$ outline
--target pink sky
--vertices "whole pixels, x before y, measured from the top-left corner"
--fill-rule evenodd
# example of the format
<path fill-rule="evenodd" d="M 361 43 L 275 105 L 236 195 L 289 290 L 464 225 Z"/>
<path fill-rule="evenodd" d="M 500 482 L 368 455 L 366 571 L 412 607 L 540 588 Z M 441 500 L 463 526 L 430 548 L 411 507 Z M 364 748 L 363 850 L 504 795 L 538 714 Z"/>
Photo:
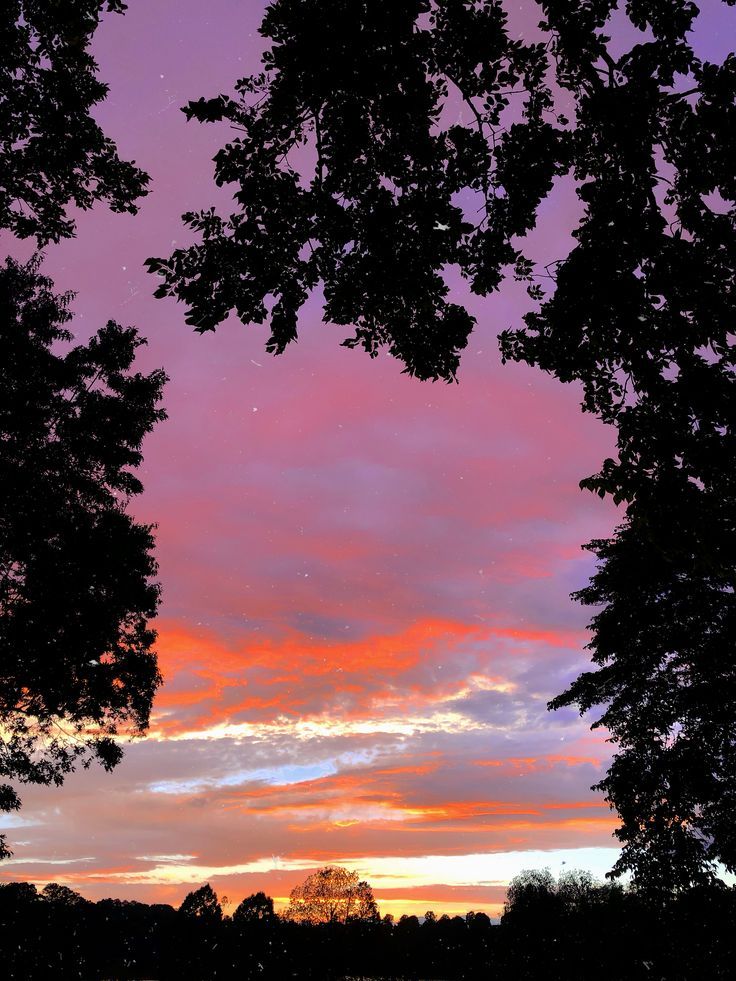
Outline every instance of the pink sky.
<path fill-rule="evenodd" d="M 567 597 L 585 583 L 593 565 L 580 544 L 613 529 L 615 509 L 577 488 L 612 449 L 612 434 L 579 410 L 579 393 L 527 368 L 500 365 L 495 335 L 518 321 L 527 299 L 512 285 L 498 297 L 469 301 L 479 320 L 455 386 L 423 384 L 401 375 L 397 362 L 340 349 L 341 328 L 322 326 L 318 297 L 304 308 L 299 343 L 277 360 L 263 353 L 267 330 L 228 322 L 216 335 L 196 336 L 184 325 L 183 307 L 150 298 L 155 284 L 141 266 L 149 255 L 166 255 L 183 236 L 181 212 L 227 199 L 213 190 L 211 158 L 229 131 L 189 124 L 177 109 L 189 99 L 231 90 L 234 79 L 257 69 L 261 0 L 161 0 L 132 3 L 126 17 L 110 17 L 94 45 L 111 96 L 98 115 L 120 150 L 152 174 L 152 191 L 137 217 L 111 215 L 101 208 L 80 218 L 78 239 L 47 250 L 45 268 L 60 290 L 77 289 L 75 331 L 83 339 L 110 318 L 137 326 L 150 341 L 140 363 L 168 371 L 167 421 L 148 439 L 142 477 L 147 491 L 134 507 L 141 519 L 157 522 L 161 582 L 160 659 L 166 681 L 155 706 L 150 737 L 129 747 L 115 773 L 82 772 L 60 789 L 27 788 L 20 816 L 2 819 L 16 856 L 0 867 L 3 878 L 66 882 L 90 898 L 113 896 L 179 903 L 186 892 L 206 881 L 235 901 L 260 888 L 280 899 L 312 869 L 328 862 L 350 865 L 373 883 L 383 912 L 465 911 L 471 908 L 497 913 L 509 878 L 525 867 L 586 867 L 602 875 L 614 861 L 613 815 L 589 786 L 601 777 L 610 748 L 571 712 L 547 713 L 544 704 L 586 666 L 586 613 Z M 533 248 L 540 257 L 557 258 L 567 250 L 578 202 L 563 184 L 544 207 Z M 515 24 L 536 24 L 540 11 L 528 3 L 516 10 Z M 715 1 L 705 6 L 704 37 L 716 39 Z"/>

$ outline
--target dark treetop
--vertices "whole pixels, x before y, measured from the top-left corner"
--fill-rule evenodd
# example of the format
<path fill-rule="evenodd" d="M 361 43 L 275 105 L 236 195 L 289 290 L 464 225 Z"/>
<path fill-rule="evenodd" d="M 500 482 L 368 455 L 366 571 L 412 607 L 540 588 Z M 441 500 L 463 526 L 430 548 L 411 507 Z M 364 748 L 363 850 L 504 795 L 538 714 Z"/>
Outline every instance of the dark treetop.
<path fill-rule="evenodd" d="M 673 889 L 711 876 L 716 860 L 736 871 L 736 690 L 734 564 L 736 541 L 734 322 L 734 201 L 736 197 L 736 56 L 716 65 L 698 59 L 687 40 L 698 7 L 686 0 L 628 0 L 624 8 L 641 39 L 621 56 L 612 55 L 606 28 L 615 0 L 543 1 L 542 43 L 527 44 L 509 38 L 501 3 L 488 0 L 274 0 L 260 30 L 271 42 L 260 74 L 237 81 L 235 94 L 191 102 L 184 112 L 200 121 L 226 121 L 236 133 L 215 158 L 215 181 L 234 186 L 235 211 L 226 219 L 211 210 L 183 216 L 199 240 L 148 266 L 163 279 L 156 293 L 184 300 L 196 331 L 212 330 L 233 310 L 243 322 L 270 323 L 269 351 L 280 352 L 297 336 L 297 313 L 312 289 L 323 286 L 325 320 L 355 328 L 346 345 L 361 346 L 373 357 L 384 346 L 419 378 L 453 380 L 474 321 L 464 307 L 448 302 L 443 270 L 454 263 L 478 295 L 496 291 L 508 270 L 527 284 L 534 305 L 519 328 L 500 334 L 502 358 L 524 361 L 583 387 L 583 408 L 618 428 L 618 454 L 582 485 L 622 505 L 622 523 L 611 538 L 588 546 L 599 558 L 598 573 L 577 598 L 596 607 L 591 645 L 594 666 L 551 704 L 602 709 L 595 724 L 607 727 L 618 753 L 600 787 L 621 818 L 622 856 L 614 871 L 632 870 L 641 883 Z M 575 180 L 583 211 L 570 254 L 540 270 L 523 255 L 524 234 L 535 226 L 537 208 L 559 174 Z M 470 123 L 453 122 L 461 104 Z"/>
<path fill-rule="evenodd" d="M 104 201 L 115 211 L 136 212 L 135 200 L 144 193 L 149 177 L 131 163 L 120 160 L 114 143 L 106 137 L 89 112 L 106 97 L 107 86 L 96 77 L 96 64 L 87 49 L 103 11 L 123 12 L 127 4 L 117 0 L 4 0 L 0 7 L 0 227 L 9 228 L 18 238 L 36 237 L 41 245 L 74 235 L 75 224 L 65 211 L 70 204 L 86 210 L 96 201 Z"/>

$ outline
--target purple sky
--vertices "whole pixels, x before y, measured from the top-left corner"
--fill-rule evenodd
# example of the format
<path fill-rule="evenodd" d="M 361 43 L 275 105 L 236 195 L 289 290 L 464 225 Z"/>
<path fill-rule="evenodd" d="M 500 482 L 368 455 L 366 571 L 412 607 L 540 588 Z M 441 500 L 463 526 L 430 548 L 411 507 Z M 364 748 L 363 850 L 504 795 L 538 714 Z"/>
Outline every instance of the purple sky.
<path fill-rule="evenodd" d="M 140 364 L 168 371 L 168 419 L 146 442 L 145 494 L 134 506 L 141 519 L 157 522 L 161 581 L 160 658 L 166 681 L 156 704 L 150 738 L 131 746 L 115 773 L 78 773 L 61 789 L 28 789 L 20 816 L 3 819 L 16 856 L 0 870 L 4 878 L 65 882 L 92 898 L 108 895 L 176 902 L 205 880 L 235 901 L 260 888 L 281 899 L 307 872 L 329 861 L 357 868 L 375 887 L 383 912 L 484 909 L 497 913 L 508 878 L 525 867 L 587 867 L 601 875 L 612 865 L 614 817 L 589 786 L 601 777 L 610 748 L 570 711 L 549 715 L 544 704 L 586 666 L 586 613 L 567 597 L 586 582 L 593 564 L 580 545 L 613 529 L 616 509 L 577 488 L 613 448 L 612 433 L 579 410 L 579 391 L 519 365 L 501 366 L 495 336 L 518 321 L 529 300 L 513 283 L 491 300 L 468 299 L 480 323 L 465 354 L 457 387 L 412 381 L 386 356 L 374 361 L 338 346 L 347 331 L 322 325 L 319 297 L 303 309 L 300 342 L 277 360 L 263 353 L 267 329 L 228 323 L 214 335 L 196 336 L 184 324 L 184 308 L 155 299 L 142 261 L 185 241 L 181 212 L 228 201 L 228 190 L 214 194 L 211 158 L 229 131 L 186 122 L 178 108 L 191 98 L 231 91 L 233 80 L 258 68 L 260 0 L 132 0 L 127 16 L 106 19 L 94 48 L 111 96 L 97 115 L 120 149 L 152 175 L 152 189 L 137 217 L 112 215 L 101 208 L 80 217 L 78 238 L 47 250 L 45 269 L 60 290 L 77 290 L 75 332 L 83 339 L 110 318 L 135 326 L 150 339 Z M 531 251 L 548 261 L 566 253 L 578 206 L 572 187 L 563 182 L 544 206 Z M 723 57 L 732 37 L 733 12 L 715 0 L 704 5 L 697 41 L 711 57 Z M 528 2 L 512 10 L 515 31 L 537 24 L 540 10 Z"/>

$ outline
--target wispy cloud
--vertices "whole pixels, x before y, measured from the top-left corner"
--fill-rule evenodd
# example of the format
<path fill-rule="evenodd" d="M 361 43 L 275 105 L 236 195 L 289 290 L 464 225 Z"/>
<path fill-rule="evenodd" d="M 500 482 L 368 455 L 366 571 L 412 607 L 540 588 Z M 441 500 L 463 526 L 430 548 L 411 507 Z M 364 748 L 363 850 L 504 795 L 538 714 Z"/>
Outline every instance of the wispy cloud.
<path fill-rule="evenodd" d="M 75 329 L 80 339 L 111 317 L 138 325 L 149 339 L 140 367 L 166 366 L 168 420 L 145 442 L 145 495 L 134 504 L 138 518 L 156 524 L 163 597 L 159 649 L 165 684 L 156 701 L 150 737 L 127 746 L 125 762 L 110 775 L 94 769 L 70 777 L 63 789 L 24 787 L 22 817 L 0 815 L 0 828 L 23 829 L 12 864 L 0 864 L 0 877 L 66 881 L 90 896 L 114 895 L 179 902 L 188 889 L 211 877 L 231 896 L 262 888 L 282 899 L 307 871 L 331 860 L 355 867 L 379 885 L 387 910 L 498 908 L 507 878 L 522 867 L 566 861 L 603 872 L 611 862 L 613 817 L 590 787 L 599 779 L 611 748 L 571 711 L 549 714 L 545 704 L 586 665 L 586 611 L 568 601 L 593 567 L 579 545 L 611 531 L 617 512 L 577 486 L 612 450 L 612 433 L 579 411 L 579 392 L 520 365 L 499 366 L 497 331 L 520 320 L 527 297 L 514 283 L 491 301 L 468 295 L 451 270 L 448 285 L 479 318 L 456 386 L 423 385 L 402 375 L 390 357 L 371 359 L 338 346 L 347 329 L 322 326 L 319 297 L 302 310 L 299 344 L 277 360 L 264 355 L 265 328 L 228 323 L 211 337 L 196 336 L 182 321 L 182 307 L 152 299 L 143 259 L 169 253 L 182 213 L 231 192 L 211 189 L 212 157 L 223 137 L 215 128 L 188 126 L 181 113 L 163 112 L 173 92 L 229 91 L 234 78 L 256 67 L 263 4 L 162 0 L 136 6 L 101 29 L 94 53 L 114 96 L 100 108 L 105 129 L 152 172 L 152 191 L 136 219 L 95 210 L 79 217 L 79 237 L 50 251 L 45 264 L 60 290 L 77 290 Z M 536 243 L 555 257 L 570 244 L 564 227 L 577 203 L 573 193 L 560 196 Z"/>

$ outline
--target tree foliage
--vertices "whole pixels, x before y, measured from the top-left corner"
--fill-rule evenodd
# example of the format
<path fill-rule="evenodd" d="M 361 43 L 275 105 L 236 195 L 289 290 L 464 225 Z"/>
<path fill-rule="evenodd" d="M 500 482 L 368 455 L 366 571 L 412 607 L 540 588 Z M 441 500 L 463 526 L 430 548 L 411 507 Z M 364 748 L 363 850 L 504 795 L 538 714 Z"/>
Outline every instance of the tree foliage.
<path fill-rule="evenodd" d="M 314 924 L 325 923 L 343 923 L 354 921 L 378 922 L 379 918 L 378 908 L 371 889 L 367 882 L 359 880 L 358 874 L 337 866 L 328 866 L 311 875 L 301 884 L 292 890 L 285 918 L 296 923 Z"/>
<path fill-rule="evenodd" d="M 217 894 L 208 883 L 197 889 L 187 894 L 179 908 L 179 912 L 181 916 L 192 918 L 204 922 L 219 922 L 222 918 L 222 909 Z"/>
<path fill-rule="evenodd" d="M 516 919 L 525 918 L 532 919 L 543 924 L 556 919 L 560 904 L 557 895 L 556 881 L 549 869 L 534 869 L 523 871 L 513 878 L 508 887 L 504 911 L 504 921 L 506 925 Z"/>
<path fill-rule="evenodd" d="M 273 899 L 261 891 L 244 898 L 233 913 L 233 922 L 245 925 L 249 924 L 273 922 L 275 916 Z"/>
<path fill-rule="evenodd" d="M 165 378 L 161 370 L 146 375 L 132 368 L 136 351 L 143 342 L 134 330 L 110 322 L 85 344 L 71 346 L 69 296 L 54 296 L 51 281 L 39 273 L 37 259 L 24 266 L 9 259 L 0 270 L 0 625 L 0 776 L 21 783 L 59 784 L 78 762 L 87 767 L 94 758 L 110 770 L 123 755 L 115 736 L 140 734 L 147 726 L 153 695 L 160 681 L 153 645 L 155 633 L 148 624 L 158 605 L 152 527 L 135 522 L 127 510 L 129 500 L 143 489 L 134 471 L 141 461 L 140 442 L 164 413 L 158 406 Z M 9 783 L 0 785 L 0 811 L 19 807 L 19 797 Z"/>
<path fill-rule="evenodd" d="M 298 308 L 318 285 L 324 290 L 324 321 L 355 327 L 344 343 L 375 356 L 383 346 L 418 378 L 453 380 L 474 319 L 462 306 L 449 301 L 445 270 L 456 265 L 477 295 L 490 294 L 508 273 L 526 284 L 533 305 L 520 326 L 500 334 L 502 358 L 530 363 L 583 390 L 583 408 L 618 429 L 618 454 L 581 485 L 622 506 L 622 523 L 611 538 L 590 543 L 599 571 L 577 598 L 598 608 L 592 622 L 593 667 L 551 704 L 599 710 L 596 725 L 606 727 L 619 750 L 600 787 L 621 818 L 622 856 L 614 869 L 669 889 L 711 878 L 716 861 L 736 871 L 736 840 L 729 821 L 736 804 L 736 696 L 734 564 L 736 545 L 734 318 L 734 202 L 736 198 L 736 56 L 712 64 L 695 56 L 689 34 L 698 9 L 690 0 L 627 0 L 622 8 L 638 41 L 622 53 L 609 43 L 615 0 L 543 0 L 543 42 L 526 44 L 511 37 L 498 0 L 273 0 L 260 30 L 271 42 L 260 73 L 236 82 L 235 94 L 191 102 L 184 112 L 202 122 L 226 121 L 238 133 L 215 157 L 215 181 L 234 186 L 235 212 L 226 219 L 211 209 L 183 216 L 198 240 L 148 264 L 162 278 L 156 294 L 175 296 L 188 306 L 187 320 L 198 331 L 213 330 L 233 310 L 244 323 L 270 323 L 269 350 L 278 353 L 297 337 Z M 575 182 L 582 212 L 570 253 L 540 268 L 523 253 L 524 237 L 535 225 L 539 204 L 562 175 Z"/>
<path fill-rule="evenodd" d="M 440 978 L 455 981 L 485 981 L 489 978 L 512 978 L 517 981 L 574 981 L 602 977 L 616 981 L 706 978 L 710 981 L 732 981 L 736 944 L 733 920 L 736 909 L 736 889 L 721 884 L 695 889 L 661 903 L 647 903 L 635 891 L 587 882 L 585 874 L 571 873 L 577 884 L 571 898 L 560 880 L 552 886 L 557 899 L 555 919 L 533 904 L 518 907 L 497 926 L 484 913 L 470 912 L 465 916 L 402 917 L 396 924 L 390 915 L 373 922 L 295 923 L 281 917 L 244 923 L 225 917 L 184 917 L 170 906 L 115 899 L 88 902 L 67 889 L 73 898 L 57 896 L 58 885 L 39 894 L 34 885 L 19 883 L 0 884 L 0 958 L 8 981 L 34 981 L 113 978 L 125 981 L 148 978 L 172 981 L 233 978 L 263 981 L 342 981 L 346 978 Z"/>
<path fill-rule="evenodd" d="M 555 879 L 549 869 L 524 870 L 514 877 L 508 887 L 502 920 L 507 927 L 524 922 L 534 923 L 544 930 L 559 931 L 563 919 L 582 919 L 591 908 L 604 906 L 612 910 L 612 905 L 622 900 L 625 890 L 618 884 L 600 884 L 588 871 L 572 869 L 562 873 Z"/>
<path fill-rule="evenodd" d="M 243 322 L 270 323 L 269 351 L 280 352 L 296 337 L 298 310 L 319 281 L 324 287 L 326 320 L 356 327 L 348 346 L 361 346 L 374 357 L 383 344 L 419 378 L 452 378 L 475 320 L 460 306 L 448 301 L 442 270 L 448 264 L 461 263 L 481 294 L 499 284 L 501 265 L 515 258 L 508 236 L 525 232 L 533 223 L 535 207 L 559 170 L 557 144 L 566 138 L 544 120 L 550 97 L 539 81 L 546 65 L 542 47 L 510 41 L 499 5 L 448 3 L 432 6 L 422 0 L 286 0 L 270 4 L 261 31 L 275 42 L 264 58 L 264 73 L 237 82 L 235 99 L 224 96 L 188 104 L 186 116 L 203 121 L 226 120 L 242 133 L 215 156 L 217 184 L 235 184 L 238 210 L 225 221 L 213 209 L 183 216 L 203 241 L 148 265 L 163 278 L 158 295 L 175 295 L 189 305 L 188 321 L 199 331 L 213 330 L 233 309 Z M 522 121 L 505 147 L 502 165 L 495 169 L 489 140 L 515 87 L 527 88 Z M 476 126 L 442 125 L 442 106 L 449 98 L 486 101 Z M 454 197 L 467 190 L 486 212 L 475 228 L 467 219 Z M 526 169 L 523 186 L 509 185 L 507 198 L 493 195 L 521 160 Z M 310 152 L 316 161 L 308 183 L 293 165 Z M 416 19 L 428 13 L 430 26 L 419 30 Z"/>
<path fill-rule="evenodd" d="M 102 131 L 89 112 L 106 97 L 107 86 L 96 77 L 97 65 L 87 49 L 104 11 L 123 13 L 127 5 L 121 0 L 4 0 L 0 12 L 0 227 L 8 228 L 19 238 L 36 237 L 40 244 L 72 236 L 76 223 L 66 212 L 69 205 L 88 210 L 95 201 L 104 201 L 116 212 L 136 212 L 135 200 L 146 192 L 148 177 L 132 163 L 120 159 L 114 143 Z"/>
<path fill-rule="evenodd" d="M 736 796 L 736 603 L 734 598 L 736 542 L 736 482 L 732 463 L 736 449 L 736 354 L 732 333 L 736 306 L 734 250 L 736 56 L 719 65 L 699 61 L 687 40 L 697 8 L 692 3 L 661 0 L 627 7 L 633 23 L 653 36 L 615 60 L 606 52 L 603 34 L 610 3 L 592 3 L 586 20 L 564 16 L 564 3 L 546 4 L 552 42 L 561 66 L 559 81 L 574 95 L 578 116 L 574 170 L 585 209 L 572 252 L 558 268 L 556 288 L 537 313 L 527 315 L 525 329 L 502 336 L 503 353 L 583 384 L 584 408 L 618 427 L 618 454 L 582 485 L 625 506 L 624 520 L 610 539 L 589 543 L 600 564 L 591 584 L 576 596 L 596 609 L 590 647 L 595 665 L 551 704 L 555 707 L 577 703 L 581 711 L 604 706 L 596 725 L 607 727 L 619 749 L 600 787 L 619 812 L 623 824 L 617 833 L 625 848 L 615 871 L 632 870 L 642 884 L 669 889 L 711 878 L 716 860 L 736 870 L 732 817 Z"/>
<path fill-rule="evenodd" d="M 84 906 L 88 901 L 80 894 L 68 887 L 57 883 L 49 883 L 41 890 L 41 895 L 44 900 L 50 903 L 68 908 L 72 908 Z"/>
<path fill-rule="evenodd" d="M 9 260 L 0 271 L 0 729 L 0 775 L 20 783 L 60 783 L 78 762 L 87 767 L 94 758 L 110 770 L 122 756 L 116 735 L 141 733 L 147 726 L 153 693 L 160 682 L 149 621 L 159 602 L 151 527 L 136 523 L 127 512 L 128 501 L 143 488 L 134 472 L 140 462 L 141 439 L 164 414 L 157 406 L 165 378 L 161 370 L 145 375 L 133 370 L 134 354 L 143 341 L 135 331 L 110 322 L 85 345 L 70 347 L 68 296 L 55 296 L 36 259 L 24 266 Z M 20 238 L 35 237 L 40 245 L 74 235 L 75 223 L 67 211 L 104 201 L 115 211 L 135 212 L 135 200 L 146 192 L 147 175 L 121 158 L 90 113 L 108 93 L 88 49 L 103 12 L 124 12 L 123 0 L 7 0 L 0 11 L 0 226 Z M 16 809 L 20 803 L 16 789 L 5 783 L 0 784 L 0 811 Z M 7 853 L 0 835 L 0 856 Z"/>

